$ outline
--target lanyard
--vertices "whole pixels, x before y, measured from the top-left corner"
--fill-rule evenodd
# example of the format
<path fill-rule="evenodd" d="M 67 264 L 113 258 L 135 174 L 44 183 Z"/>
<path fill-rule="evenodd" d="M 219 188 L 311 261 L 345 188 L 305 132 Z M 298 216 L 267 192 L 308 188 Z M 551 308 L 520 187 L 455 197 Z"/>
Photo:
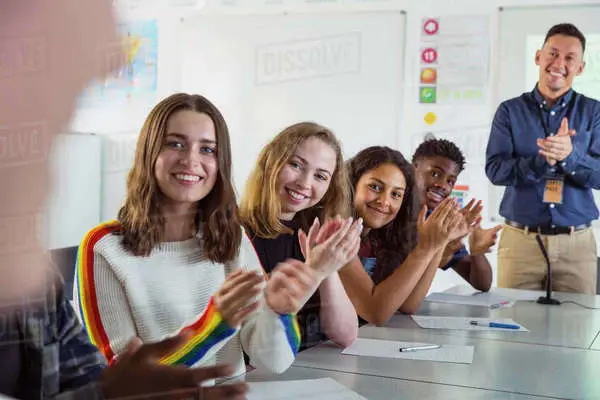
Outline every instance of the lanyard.
<path fill-rule="evenodd" d="M 538 105 L 538 115 L 541 123 L 544 130 L 545 136 L 546 137 L 550 136 L 551 133 L 546 121 L 542 108 L 544 108 L 544 106 L 540 107 L 540 106 L 542 104 Z M 566 115 L 570 115 L 575 103 L 576 98 L 576 94 L 574 91 L 571 96 L 571 98 L 568 105 Z"/>

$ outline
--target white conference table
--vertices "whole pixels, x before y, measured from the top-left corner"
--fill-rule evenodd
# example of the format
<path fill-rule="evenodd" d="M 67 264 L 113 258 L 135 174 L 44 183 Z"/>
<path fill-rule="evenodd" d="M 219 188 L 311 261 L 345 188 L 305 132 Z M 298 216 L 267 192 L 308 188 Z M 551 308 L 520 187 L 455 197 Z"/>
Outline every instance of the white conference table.
<path fill-rule="evenodd" d="M 448 335 L 438 335 L 433 333 L 389 328 L 370 328 L 361 331 L 359 336 L 387 340 L 413 341 L 442 344 L 471 345 L 475 347 L 473 364 L 459 364 L 384 358 L 350 356 L 341 354 L 341 349 L 330 344 L 324 344 L 305 351 L 299 354 L 294 365 L 305 367 L 449 385 L 513 393 L 564 399 L 600 398 L 600 352 L 591 350 L 486 340 L 481 339 Z"/>
<path fill-rule="evenodd" d="M 367 399 L 372 400 L 414 399 L 427 400 L 454 399 L 469 400 L 537 400 L 548 399 L 548 397 L 541 397 L 515 394 L 498 391 L 493 391 L 448 385 L 427 383 L 415 381 L 397 379 L 368 375 L 299 367 L 291 367 L 285 373 L 275 376 L 254 371 L 246 375 L 246 381 L 250 382 L 315 379 L 320 378 L 331 378 Z M 290 400 L 295 399 L 292 393 L 281 393 L 279 397 L 274 397 L 280 400 Z"/>
<path fill-rule="evenodd" d="M 519 291 L 512 289 L 495 289 L 494 292 L 510 298 L 522 298 L 514 307 L 493 310 L 483 307 L 428 302 L 424 301 L 416 315 L 510 318 L 526 327 L 531 332 L 506 332 L 446 330 L 435 330 L 439 334 L 456 335 L 481 339 L 577 348 L 587 349 L 591 347 L 600 329 L 600 310 L 591 310 L 572 303 L 565 303 L 558 306 L 554 306 L 537 304 L 534 299 L 545 293 L 538 291 Z M 595 296 L 566 293 L 554 293 L 553 297 L 561 301 L 574 301 L 588 307 L 595 307 L 600 309 L 600 296 Z M 420 329 L 416 323 L 407 315 L 395 315 L 386 326 L 391 328 L 412 329 Z M 473 289 L 461 286 L 446 292 L 468 294 L 474 292 Z"/>
<path fill-rule="evenodd" d="M 351 382 L 363 376 L 353 388 L 374 400 L 399 390 L 397 386 L 406 388 L 401 398 L 426 398 L 411 389 L 431 386 L 430 390 L 441 398 L 453 398 L 453 396 L 440 396 L 438 390 L 455 390 L 458 398 L 463 398 L 462 391 L 471 396 L 499 396 L 496 398 L 521 398 L 511 396 L 529 396 L 558 399 L 600 399 L 600 350 L 600 318 L 597 310 L 589 310 L 573 304 L 564 304 L 560 306 L 543 306 L 530 301 L 543 293 L 516 291 L 519 296 L 530 300 L 517 302 L 512 308 L 490 310 L 482 307 L 429 303 L 425 303 L 417 314 L 484 317 L 491 316 L 511 318 L 525 326 L 531 332 L 486 332 L 421 329 L 407 315 L 395 315 L 386 327 L 364 326 L 359 329 L 359 337 L 403 341 L 414 341 L 444 344 L 473 345 L 475 349 L 473 364 L 460 364 L 342 355 L 339 347 L 326 343 L 299 353 L 292 369 L 287 376 L 295 376 L 301 367 L 304 374 L 313 374 L 306 369 L 314 369 L 314 375 L 335 373 Z M 558 293 L 554 296 L 559 299 L 577 301 L 589 307 L 600 307 L 600 296 L 592 296 Z M 364 385 L 376 384 L 371 378 L 383 379 L 380 388 L 374 388 L 373 396 L 366 395 L 368 390 Z M 499 293 L 506 295 L 506 290 L 502 289 Z M 249 373 L 249 379 L 260 379 L 254 377 Z M 439 389 L 440 386 L 454 389 Z"/>

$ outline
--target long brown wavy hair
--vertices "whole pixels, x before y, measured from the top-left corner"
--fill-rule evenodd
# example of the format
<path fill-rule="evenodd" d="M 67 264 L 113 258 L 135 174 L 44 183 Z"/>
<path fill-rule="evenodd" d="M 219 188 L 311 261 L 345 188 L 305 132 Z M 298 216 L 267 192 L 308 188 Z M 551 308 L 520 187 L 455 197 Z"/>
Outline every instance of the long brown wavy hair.
<path fill-rule="evenodd" d="M 327 128 L 312 122 L 300 122 L 286 128 L 281 132 L 261 151 L 254 169 L 247 180 L 240 207 L 241 219 L 243 224 L 258 236 L 265 238 L 274 238 L 283 233 L 294 233 L 280 221 L 281 209 L 280 199 L 276 189 L 277 180 L 281 171 L 303 141 L 313 137 L 318 138 L 333 148 L 336 154 L 336 166 L 331 179 L 330 186 L 321 200 L 314 206 L 296 213 L 295 220 L 300 228 L 307 231 L 316 216 L 323 222 L 325 218 L 340 215 L 346 218 L 350 213 L 350 196 L 341 146 L 334 134 Z"/>
<path fill-rule="evenodd" d="M 177 93 L 166 98 L 156 105 L 148 116 L 142 128 L 137 142 L 133 167 L 128 175 L 126 200 L 118 215 L 125 248 L 137 256 L 148 256 L 151 250 L 163 240 L 165 222 L 161 210 L 161 193 L 155 177 L 155 163 L 165 143 L 167 122 L 172 115 L 181 110 L 190 110 L 209 115 L 215 127 L 217 146 L 218 173 L 215 185 L 205 198 L 199 201 L 195 218 L 196 226 L 202 230 L 202 248 L 207 258 L 214 262 L 224 263 L 232 260 L 237 256 L 241 241 L 241 228 L 233 185 L 231 179 L 231 148 L 228 128 L 220 110 L 203 96 L 183 93 Z"/>
<path fill-rule="evenodd" d="M 372 229 L 364 240 L 371 240 L 377 249 L 375 268 L 373 272 L 373 281 L 377 284 L 385 279 L 402 263 L 417 243 L 417 219 L 420 205 L 419 194 L 412 165 L 408 162 L 400 152 L 384 146 L 373 146 L 364 149 L 347 162 L 348 173 L 353 195 L 359 180 L 367 172 L 374 169 L 383 164 L 392 164 L 398 167 L 406 179 L 406 187 L 404 197 L 400 208 L 394 220 L 379 229 Z"/>

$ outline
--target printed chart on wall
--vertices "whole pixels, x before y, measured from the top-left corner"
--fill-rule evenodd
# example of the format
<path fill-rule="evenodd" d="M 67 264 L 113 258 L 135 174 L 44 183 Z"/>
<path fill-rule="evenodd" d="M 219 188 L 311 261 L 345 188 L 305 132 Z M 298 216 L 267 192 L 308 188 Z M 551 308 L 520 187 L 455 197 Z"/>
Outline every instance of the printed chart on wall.
<path fill-rule="evenodd" d="M 483 15 L 467 16 L 426 17 L 422 19 L 421 28 L 421 42 L 418 58 L 418 66 L 419 102 L 425 104 L 456 105 L 478 105 L 484 103 L 488 94 L 488 87 L 490 44 L 489 16 Z"/>
<path fill-rule="evenodd" d="M 463 206 L 473 197 L 487 203 L 487 183 L 484 172 L 484 150 L 489 132 L 487 109 L 489 103 L 490 87 L 490 47 L 491 39 L 490 14 L 473 14 L 473 15 L 421 16 L 419 27 L 420 44 L 414 47 L 416 68 L 413 82 L 418 88 L 418 112 L 411 115 L 418 115 L 419 121 L 415 120 L 414 125 L 423 127 L 412 135 L 410 146 L 413 152 L 421 142 L 430 138 L 451 140 L 462 151 L 467 162 L 464 170 L 460 173 L 452 196 L 457 198 Z"/>
<path fill-rule="evenodd" d="M 101 82 L 96 81 L 85 90 L 80 100 L 79 108 L 83 109 L 90 108 L 109 108 L 120 107 L 135 102 L 154 103 L 157 86 L 158 29 L 157 20 L 133 21 L 118 25 L 121 41 L 105 51 L 105 63 L 116 63 L 124 57 L 123 66 Z"/>

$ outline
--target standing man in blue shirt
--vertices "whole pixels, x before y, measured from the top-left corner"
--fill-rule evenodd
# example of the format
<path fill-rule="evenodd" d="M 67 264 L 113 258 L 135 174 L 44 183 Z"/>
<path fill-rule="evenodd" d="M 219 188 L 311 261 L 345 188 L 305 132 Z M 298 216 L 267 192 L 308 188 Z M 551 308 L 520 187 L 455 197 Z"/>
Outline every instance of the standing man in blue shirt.
<path fill-rule="evenodd" d="M 573 24 L 564 23 L 553 26 L 548 32 L 542 48 L 536 52 L 535 62 L 539 67 L 539 79 L 533 91 L 503 102 L 496 111 L 486 152 L 486 174 L 492 184 L 506 186 L 499 213 L 506 219 L 498 250 L 498 286 L 525 289 L 544 289 L 547 274 L 546 251 L 552 270 L 553 290 L 595 294 L 597 261 L 595 240 L 591 222 L 599 216 L 591 190 L 600 188 L 600 103 L 574 91 L 572 87 L 573 79 L 584 71 L 585 37 Z M 536 235 L 540 237 L 542 245 L 538 245 Z"/>

